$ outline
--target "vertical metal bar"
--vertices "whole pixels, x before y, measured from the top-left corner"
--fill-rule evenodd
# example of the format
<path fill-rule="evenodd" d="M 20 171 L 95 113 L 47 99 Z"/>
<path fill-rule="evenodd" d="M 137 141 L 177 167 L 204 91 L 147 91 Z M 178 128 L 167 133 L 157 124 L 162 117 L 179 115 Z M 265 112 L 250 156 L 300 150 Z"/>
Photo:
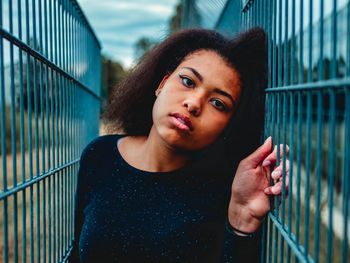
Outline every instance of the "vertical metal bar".
<path fill-rule="evenodd" d="M 13 187 L 17 186 L 17 166 L 16 155 L 17 157 L 16 148 L 16 124 L 15 101 L 15 90 L 14 59 L 14 48 L 12 43 L 10 41 L 10 82 L 11 88 L 10 86 L 11 96 L 11 139 L 12 145 L 11 143 L 12 153 L 12 164 L 13 174 L 12 172 L 13 180 Z M 13 239 L 14 246 L 13 250 L 14 258 L 13 257 L 14 262 L 18 262 L 18 223 L 17 192 L 13 196 L 13 227 L 14 241 Z M 13 35 L 13 5 L 12 0 L 9 0 L 9 32 Z M 5 154 L 7 153 L 2 153 Z"/>
<path fill-rule="evenodd" d="M 280 115 L 281 111 L 280 104 L 281 104 L 280 93 L 278 92 L 276 93 L 277 99 L 277 115 L 276 132 L 277 134 L 275 140 L 276 141 L 277 153 L 276 167 L 278 167 L 280 162 L 279 160 L 280 152 L 280 130 L 281 124 Z M 279 236 L 279 232 L 276 226 L 275 231 L 275 236 L 274 249 L 275 253 L 274 262 L 277 263 L 278 257 L 278 250 Z M 274 212 L 276 217 L 279 217 L 279 211 L 280 213 L 279 206 L 279 198 L 280 197 L 276 196 L 274 197 L 275 201 L 275 210 Z M 280 76 L 278 76 L 278 79 L 280 79 Z M 281 235 L 281 241 L 283 237 Z"/>
<path fill-rule="evenodd" d="M 20 108 L 20 129 L 21 151 L 21 162 L 22 166 L 21 175 L 21 180 L 23 184 L 26 180 L 25 176 L 26 174 L 25 155 L 25 138 L 24 131 L 25 127 L 24 122 L 24 98 L 23 75 L 23 55 L 22 50 L 23 49 L 19 48 L 19 78 L 20 100 L 19 104 Z M 22 191 L 22 262 L 27 262 L 26 235 L 26 194 L 26 190 L 25 187 Z M 22 40 L 22 5 L 21 0 L 18 0 L 17 4 L 18 20 L 18 35 L 20 40 Z"/>
<path fill-rule="evenodd" d="M 68 161 L 68 155 L 67 157 L 68 149 L 68 136 L 69 138 L 68 130 L 69 110 L 68 112 L 69 107 L 68 92 L 68 87 L 69 83 L 67 79 L 65 79 L 64 95 L 65 111 L 65 121 L 64 144 L 65 154 L 64 162 L 67 163 Z M 65 46 L 64 51 L 65 49 L 64 64 L 65 69 L 68 73 L 68 65 L 69 43 L 69 6 L 67 2 L 69 0 L 64 0 L 65 10 Z M 68 205 L 67 203 L 68 209 L 68 221 L 67 226 L 68 236 L 67 234 L 68 239 L 68 243 L 69 245 L 73 237 L 72 235 L 71 228 L 70 219 L 72 218 L 71 209 L 71 202 L 72 202 L 70 194 L 69 173 L 69 168 L 66 168 L 66 173 L 68 189 Z"/>
<path fill-rule="evenodd" d="M 306 137 L 306 171 L 305 196 L 304 225 L 304 254 L 305 258 L 308 258 L 309 244 L 309 217 L 310 205 L 309 201 L 310 197 L 310 188 L 311 166 L 311 128 L 312 106 L 312 95 L 310 91 L 306 93 L 307 99 L 307 108 Z"/>
<path fill-rule="evenodd" d="M 67 160 L 71 160 L 70 152 L 71 144 L 71 115 L 72 117 L 71 110 L 71 82 L 68 82 L 67 89 L 67 109 L 68 113 L 67 120 L 67 147 L 66 152 L 67 156 Z M 69 167 L 68 168 L 69 179 L 70 185 L 70 218 L 72 218 L 74 214 L 74 205 L 72 205 L 74 201 L 74 183 L 72 174 L 73 174 L 72 170 L 72 166 L 71 166 Z M 74 220 L 70 220 L 70 235 L 73 239 L 74 237 L 73 233 L 74 225 Z"/>
<path fill-rule="evenodd" d="M 349 149 L 350 141 L 350 88 L 348 85 L 345 89 L 345 128 L 344 137 L 345 135 L 344 145 L 347 146 L 344 150 L 344 169 L 343 173 L 345 179 L 343 183 L 344 184 L 343 203 L 343 211 L 344 229 L 342 247 L 342 262 L 344 263 L 347 261 L 348 249 L 348 228 L 349 206 L 349 185 L 350 163 L 350 153 Z M 346 73 L 349 78 L 350 74 L 350 43 L 349 45 L 350 39 L 350 1 L 348 1 L 347 8 L 347 51 L 346 49 L 347 55 L 347 69 Z"/>
<path fill-rule="evenodd" d="M 336 78 L 337 73 L 336 72 L 337 46 L 337 0 L 333 0 L 333 6 L 331 18 L 332 19 L 331 28 L 331 59 L 330 78 L 333 79 L 331 78 Z"/>
<path fill-rule="evenodd" d="M 291 80 L 291 85 L 295 84 L 295 40 L 296 42 L 295 33 L 295 26 L 296 20 L 295 22 L 296 17 L 295 10 L 296 9 L 295 5 L 295 1 L 292 1 L 292 22 L 291 45 Z"/>
<path fill-rule="evenodd" d="M 282 86 L 282 0 L 278 0 L 278 10 L 277 7 L 277 1 L 275 9 L 276 16 L 275 33 L 278 29 L 278 44 L 276 44 L 277 56 L 278 54 L 277 61 L 277 86 Z M 281 109 L 280 105 L 281 103 L 280 93 L 277 93 L 277 121 L 276 130 L 277 134 L 275 139 L 277 147 L 277 156 L 280 157 L 280 131 L 281 123 L 280 119 Z M 275 253 L 274 258 L 274 262 L 277 263 L 278 257 L 278 251 L 280 252 L 280 257 L 281 256 L 282 242 L 283 237 L 281 236 L 281 245 L 278 249 L 279 237 L 279 232 L 276 226 L 275 229 L 274 251 Z M 279 197 L 275 197 L 275 215 L 279 218 Z M 279 165 L 279 158 L 277 158 L 276 167 L 280 166 Z M 277 23 L 277 15 L 278 17 L 278 26 Z M 277 42 L 277 35 L 275 40 Z M 273 78 L 276 79 L 276 76 Z M 278 11 L 278 16 L 277 14 Z"/>
<path fill-rule="evenodd" d="M 265 119 L 264 128 L 264 136 L 265 140 L 269 135 L 270 137 L 271 121 L 271 114 L 270 105 L 271 107 L 270 97 L 271 97 L 269 93 L 266 93 L 265 106 L 265 116 L 264 121 Z M 268 223 L 266 216 L 265 219 L 263 222 L 263 235 L 261 240 L 261 244 L 262 250 L 260 261 L 261 263 L 265 263 L 266 262 L 267 248 L 267 239 L 268 235 L 267 231 Z"/>
<path fill-rule="evenodd" d="M 282 49 L 282 38 L 283 40 L 282 31 L 282 9 L 282 0 L 279 0 L 279 6 L 278 11 L 279 15 L 278 24 L 278 84 L 277 84 L 279 87 L 282 86 Z"/>
<path fill-rule="evenodd" d="M 55 141 L 54 132 L 55 128 L 54 123 L 55 125 L 54 118 L 54 87 L 56 84 L 54 80 L 54 70 L 51 68 L 50 73 L 51 80 L 50 78 L 51 85 L 50 86 L 50 109 L 51 107 L 50 113 L 51 119 L 50 117 L 51 135 L 51 153 L 52 157 L 51 162 L 52 168 L 56 168 L 55 161 L 55 154 L 54 139 Z M 55 187 L 56 189 L 55 180 L 55 173 L 49 177 L 52 181 L 52 185 L 50 185 L 51 191 L 50 196 L 50 200 L 52 197 L 52 212 L 50 216 L 52 216 L 52 258 L 53 262 L 56 262 L 56 211 L 55 205 L 56 201 L 55 196 Z M 52 12 L 53 9 L 52 4 L 53 0 L 49 0 L 49 10 L 50 32 L 50 45 L 51 61 L 55 63 L 54 54 L 54 49 L 53 51 L 54 43 L 54 31 L 53 33 L 54 24 Z"/>
<path fill-rule="evenodd" d="M 294 105 L 294 96 L 295 98 L 293 91 L 290 94 L 290 142 L 289 140 L 290 148 L 290 164 L 291 162 L 289 174 L 290 179 L 289 188 L 289 192 L 292 196 L 293 192 L 293 185 L 294 177 L 293 179 L 294 144 L 294 110 L 295 112 Z M 295 13 L 296 9 L 295 5 L 295 1 L 292 1 L 292 19 L 291 24 L 292 22 L 291 29 L 291 58 L 290 56 L 291 61 L 290 66 L 291 64 L 290 70 L 291 68 L 290 79 L 291 85 L 295 85 L 295 40 L 296 42 L 295 35 L 295 23 L 296 15 Z M 291 236 L 293 228 L 292 220 L 293 206 L 292 197 L 289 198 L 288 222 L 289 237 Z M 291 257 L 291 249 L 289 245 L 287 251 L 287 262 L 290 263 Z"/>
<path fill-rule="evenodd" d="M 289 95 L 290 99 L 290 113 L 289 134 L 290 134 L 289 141 L 290 149 L 289 158 L 290 162 L 289 179 L 289 187 L 288 191 L 290 195 L 289 199 L 288 212 L 288 233 L 291 238 L 292 232 L 292 217 L 293 209 L 292 204 L 293 204 L 292 200 L 293 190 L 293 172 L 294 150 L 294 99 L 294 93 L 292 92 L 291 91 Z M 287 262 L 289 263 L 291 258 L 291 250 L 290 246 L 288 246 L 287 253 Z"/>
<path fill-rule="evenodd" d="M 281 209 L 282 217 L 281 223 L 284 227 L 285 223 L 285 203 L 286 191 L 285 187 L 286 183 L 286 152 L 287 120 L 287 94 L 283 92 L 283 158 L 282 181 L 282 205 Z M 284 17 L 285 21 L 284 26 L 284 64 L 284 85 L 288 85 L 288 70 L 289 72 L 288 65 L 288 25 L 289 21 L 288 12 L 288 1 L 286 0 L 284 3 L 284 8 L 285 12 Z M 283 262 L 284 256 L 284 240 L 281 235 L 280 261 Z M 282 33 L 281 38 L 282 40 Z M 281 8 L 282 10 L 282 5 Z"/>
<path fill-rule="evenodd" d="M 67 135 L 68 133 L 67 140 L 67 158 L 68 160 L 72 160 L 70 155 L 71 151 L 70 152 L 71 146 L 71 128 L 72 112 L 71 97 L 72 99 L 71 92 L 71 87 L 72 83 L 68 82 L 67 92 L 68 110 L 68 122 Z M 71 2 L 67 2 L 68 6 L 69 17 L 68 24 L 68 52 L 69 56 L 67 59 L 67 67 L 71 69 L 72 65 L 71 61 L 72 57 L 71 53 L 72 51 L 72 19 Z M 68 170 L 69 175 L 70 179 L 71 189 L 71 200 L 72 204 L 73 204 L 74 200 L 74 194 L 73 196 L 74 187 L 72 175 L 73 174 L 73 170 L 71 166 L 70 166 Z M 71 237 L 75 238 L 74 237 L 73 232 L 74 234 L 74 221 L 71 221 L 70 229 Z M 71 208 L 70 212 L 71 218 L 73 217 L 74 213 L 74 205 L 72 205 L 71 204 Z"/>
<path fill-rule="evenodd" d="M 268 84 L 268 88 L 270 88 L 272 87 L 272 83 L 271 78 L 272 80 L 271 73 L 273 72 L 272 65 L 272 61 L 271 61 L 273 49 L 272 42 L 273 41 L 272 34 L 272 29 L 273 31 L 272 24 L 272 18 L 274 16 L 274 12 L 272 11 L 272 17 L 270 16 L 269 15 L 268 22 L 268 37 L 269 41 L 268 42 L 268 54 L 270 54 L 268 57 L 268 67 L 269 71 Z M 272 10 L 273 0 L 269 0 L 268 3 L 269 9 Z"/>
<path fill-rule="evenodd" d="M 329 196 L 328 203 L 329 213 L 328 218 L 329 226 L 328 224 L 327 243 L 327 262 L 331 262 L 332 256 L 332 245 L 333 223 L 333 198 L 334 172 L 334 168 L 335 142 L 335 120 L 336 116 L 335 107 L 335 90 L 331 88 L 329 92 L 330 108 L 330 120 L 329 125 L 330 131 L 328 157 L 328 169 L 329 167 L 328 176 L 328 182 Z M 336 78 L 336 56 L 337 52 L 336 48 L 337 36 L 337 1 L 333 0 L 332 20 L 331 31 L 331 61 L 330 78 Z"/>
<path fill-rule="evenodd" d="M 37 87 L 37 62 L 36 58 L 33 58 L 33 80 L 34 98 L 35 132 L 35 136 L 34 141 L 35 139 L 36 171 L 36 177 L 40 175 L 39 160 L 39 137 L 38 132 L 39 134 L 38 127 L 38 103 L 37 98 L 38 100 Z M 37 219 L 36 224 L 37 235 L 36 239 L 37 243 L 37 252 L 36 250 L 37 258 L 37 262 L 40 263 L 40 206 L 40 181 L 36 185 L 36 211 L 37 211 L 36 215 Z M 35 0 L 32 0 L 32 12 L 33 34 L 33 49 L 36 50 L 37 48 L 36 24 L 36 11 Z"/>
<path fill-rule="evenodd" d="M 313 0 L 309 0 L 309 37 L 308 42 L 309 50 L 308 63 L 308 82 L 312 82 L 312 76 L 313 72 L 312 65 L 312 58 L 313 46 L 312 42 L 313 34 Z"/>
<path fill-rule="evenodd" d="M 314 254 L 315 262 L 319 262 L 319 231 L 320 222 L 321 200 L 321 193 L 322 159 L 322 155 L 323 151 L 322 142 L 322 130 L 323 110 L 323 106 L 322 99 L 323 95 L 321 91 L 318 91 L 317 94 L 317 142 L 316 165 L 316 194 L 315 205 L 316 209 L 315 218 L 315 231 L 314 250 Z"/>
<path fill-rule="evenodd" d="M 273 47 L 273 51 L 272 56 L 273 56 L 272 67 L 272 87 L 276 87 L 276 38 L 277 20 L 276 1 L 278 0 L 272 0 L 273 2 L 273 4 L 272 11 L 274 15 L 273 18 L 273 27 L 272 25 L 273 33 L 273 39 L 272 43 Z"/>
<path fill-rule="evenodd" d="M 324 0 L 320 0 L 320 23 L 319 40 L 320 54 L 319 63 L 319 67 L 318 76 L 319 80 L 323 80 L 324 78 L 324 65 L 323 61 L 324 51 L 324 43 L 323 45 L 324 37 Z"/>
<path fill-rule="evenodd" d="M 346 18 L 347 24 L 347 37 L 346 44 L 347 42 L 346 53 L 346 62 L 347 60 L 346 66 L 347 70 L 346 71 L 347 76 L 350 76 L 350 1 L 348 1 L 347 8 L 347 20 Z"/>
<path fill-rule="evenodd" d="M 44 105 L 44 79 L 43 72 L 44 68 L 43 66 L 43 62 L 40 62 L 40 102 L 41 116 L 40 114 L 41 120 L 41 148 L 42 168 L 42 172 L 45 173 L 45 136 Z M 43 263 L 46 263 L 46 256 L 47 258 L 46 251 L 46 179 L 44 179 L 42 183 L 42 215 L 43 221 L 42 219 L 43 242 L 42 246 L 43 256 Z M 39 30 L 40 48 L 41 54 L 44 54 L 43 44 L 42 13 L 42 2 L 43 1 L 39 0 L 38 10 L 39 22 Z"/>
<path fill-rule="evenodd" d="M 288 63 L 288 58 L 290 55 L 288 52 L 288 33 L 289 19 L 288 12 L 289 14 L 288 5 L 288 0 L 286 0 L 284 1 L 285 7 L 285 13 L 284 17 L 285 21 L 284 26 L 285 31 L 284 38 L 284 85 L 288 85 L 288 74 L 289 70 Z"/>
<path fill-rule="evenodd" d="M 45 101 L 46 123 L 46 151 L 47 159 L 46 157 L 47 163 L 47 170 L 51 169 L 50 148 L 50 114 L 49 97 L 50 83 L 51 81 L 49 77 L 49 73 L 50 69 L 46 63 L 45 72 L 46 81 L 45 79 L 46 86 L 45 89 Z M 52 256 L 51 242 L 52 238 L 51 231 L 51 176 L 49 176 L 47 180 L 47 198 L 48 210 L 45 216 L 47 218 L 48 224 L 47 228 L 48 232 L 47 243 L 48 243 L 47 258 L 49 263 L 51 262 Z M 48 24 L 50 20 L 48 17 L 48 1 L 44 1 L 44 13 L 45 35 L 45 54 L 48 59 L 49 57 L 49 33 Z"/>
<path fill-rule="evenodd" d="M 2 172 L 3 182 L 3 192 L 7 191 L 7 172 L 6 151 L 6 129 L 5 116 L 6 112 L 5 103 L 5 95 L 4 65 L 3 39 L 0 35 L 0 81 L 1 115 L 1 144 L 2 160 L 3 174 Z M 8 254 L 9 256 L 8 249 L 8 201 L 6 196 L 3 200 L 3 216 L 4 238 L 3 242 L 4 250 L 3 255 L 5 262 L 8 262 Z M 0 27 L 4 26 L 3 25 L 3 21 L 2 16 L 3 10 L 2 1 L 0 1 Z"/>
<path fill-rule="evenodd" d="M 66 90 L 66 78 L 63 78 L 62 89 L 62 124 L 61 128 L 62 138 L 62 162 L 65 163 L 67 162 L 66 157 L 66 94 L 65 96 Z M 68 231 L 68 223 L 67 221 L 69 218 L 67 207 L 69 201 L 67 197 L 68 197 L 68 190 L 69 190 L 67 186 L 67 169 L 65 168 L 63 172 L 64 174 L 64 227 L 64 234 L 65 232 L 64 246 L 66 249 L 65 253 L 66 252 L 68 251 L 69 243 L 68 243 L 70 239 Z"/>
<path fill-rule="evenodd" d="M 64 213 L 64 206 L 63 191 L 65 190 L 63 186 L 64 171 L 63 170 L 59 173 L 60 183 L 59 185 L 60 189 L 60 211 L 59 216 L 60 214 L 60 221 L 59 219 L 60 225 L 60 239 L 61 257 L 63 257 L 64 253 L 64 229 L 63 231 L 64 223 L 63 219 Z M 59 73 L 59 88 L 58 92 L 59 96 L 58 101 L 59 99 L 59 133 L 58 131 L 59 137 L 59 141 L 60 157 L 60 161 L 59 165 L 63 165 L 63 150 L 62 145 L 63 147 L 62 140 L 62 123 L 63 125 L 62 118 L 62 77 Z"/>
<path fill-rule="evenodd" d="M 343 185 L 344 183 L 343 204 L 343 222 L 344 230 L 343 234 L 342 251 L 342 262 L 345 263 L 347 260 L 348 238 L 348 227 L 349 205 L 349 185 L 350 163 L 350 153 L 349 149 L 350 141 L 350 90 L 349 85 L 345 90 L 345 128 L 344 137 L 345 135 L 344 145 L 347 146 L 344 150 L 344 165 L 343 170 L 344 178 Z M 350 13 L 349 9 L 348 12 Z"/>
<path fill-rule="evenodd" d="M 304 81 L 303 75 L 304 71 L 303 58 L 303 51 L 304 53 L 303 46 L 303 15 L 304 17 L 303 10 L 303 0 L 300 0 L 300 15 L 299 13 L 300 20 L 299 39 L 299 68 L 298 81 L 299 83 L 303 83 Z"/>
<path fill-rule="evenodd" d="M 329 208 L 328 223 L 329 221 L 327 236 L 327 262 L 331 262 L 332 258 L 332 246 L 333 224 L 333 200 L 334 178 L 334 168 L 335 156 L 334 158 L 335 152 L 335 120 L 336 116 L 335 107 L 335 90 L 330 88 L 329 93 L 330 112 L 329 121 L 329 134 L 330 134 L 329 138 L 328 159 L 328 198 L 328 210 Z"/>
<path fill-rule="evenodd" d="M 31 79 L 30 64 L 31 62 L 29 53 L 27 53 L 27 60 L 26 58 L 27 66 L 27 93 L 28 113 L 27 111 L 28 121 L 28 142 L 29 148 L 28 146 L 29 160 L 29 177 L 32 181 L 33 177 L 33 159 L 32 155 L 33 151 L 32 142 L 32 116 L 31 93 Z M 30 195 L 29 199 L 30 207 L 30 262 L 33 263 L 34 261 L 34 234 L 33 223 L 34 225 L 33 218 L 33 187 L 31 184 L 30 189 Z M 30 33 L 29 24 L 30 26 L 29 17 L 29 1 L 27 0 L 25 1 L 26 9 L 26 31 L 27 41 L 29 44 L 30 37 Z"/>
<path fill-rule="evenodd" d="M 316 208 L 315 217 L 315 228 L 314 251 L 314 255 L 315 263 L 319 261 L 319 239 L 320 224 L 321 200 L 322 162 L 323 147 L 322 146 L 322 138 L 323 104 L 323 93 L 320 91 L 318 91 L 317 96 L 317 136 L 316 171 L 316 193 L 315 204 Z M 323 57 L 324 25 L 324 0 L 320 0 L 320 21 L 319 42 L 320 50 L 318 78 L 320 80 L 324 79 L 323 61 Z"/>
<path fill-rule="evenodd" d="M 300 223 L 300 189 L 301 167 L 301 158 L 302 136 L 302 95 L 300 91 L 297 93 L 298 99 L 298 122 L 297 127 L 298 131 L 297 152 L 297 189 L 296 212 L 296 243 L 299 244 L 299 237 L 300 231 L 299 233 Z M 303 62 L 303 18 L 303 0 L 300 0 L 299 5 L 300 5 L 299 12 L 300 27 L 299 30 L 299 63 L 298 72 L 299 70 L 298 78 L 298 82 L 301 83 L 303 82 L 303 73 L 304 69 Z M 295 257 L 295 262 L 298 262 L 297 257 Z"/>
<path fill-rule="evenodd" d="M 283 147 L 282 152 L 283 150 L 282 165 L 282 195 L 281 193 L 282 198 L 281 203 L 282 203 L 281 208 L 281 222 L 282 226 L 285 226 L 285 212 L 286 186 L 286 159 L 287 149 L 286 151 L 287 135 L 287 94 L 283 92 L 283 117 L 282 115 L 283 121 Z M 281 235 L 280 261 L 278 262 L 283 262 L 284 258 L 284 239 Z"/>
<path fill-rule="evenodd" d="M 56 253 L 56 260 L 59 261 L 60 259 L 60 236 L 59 225 L 60 227 L 59 216 L 60 213 L 59 208 L 59 201 L 60 203 L 59 194 L 59 180 L 60 172 L 57 172 L 54 176 L 54 200 L 55 198 L 54 205 L 55 221 L 56 225 L 55 232 L 54 230 L 55 236 L 56 247 L 55 245 Z M 54 144 L 55 144 L 54 149 L 54 155 L 53 159 L 57 158 L 54 164 L 55 168 L 59 166 L 59 162 L 58 131 L 59 127 L 58 126 L 58 84 L 59 86 L 58 79 L 58 74 L 55 70 L 54 77 L 55 84 L 54 91 L 55 95 L 54 100 L 55 107 L 53 121 L 55 122 L 54 127 L 55 127 Z M 55 59 L 54 60 L 55 64 L 59 63 L 58 62 L 58 36 L 57 13 L 57 0 L 53 0 L 54 36 Z"/>
<path fill-rule="evenodd" d="M 60 73 L 59 76 L 59 114 L 60 122 L 59 127 L 58 131 L 60 136 L 59 138 L 60 160 L 59 166 L 63 164 L 62 132 L 62 87 L 63 83 L 62 82 L 62 77 Z M 62 25 L 63 21 L 62 16 L 62 5 L 61 1 L 57 1 L 58 9 L 58 22 L 59 48 L 58 46 L 59 54 L 59 64 L 62 69 L 62 43 L 63 39 L 61 30 L 63 30 Z M 63 224 L 64 226 L 63 218 L 64 214 L 63 209 L 63 190 L 64 192 L 63 186 L 61 181 L 61 202 L 60 217 L 61 227 L 60 234 L 61 232 L 60 240 L 61 254 L 63 259 L 64 251 L 64 239 Z M 64 174 L 64 171 L 60 172 L 61 176 L 65 175 Z"/>
<path fill-rule="evenodd" d="M 271 134 L 273 139 L 273 143 L 274 143 L 275 137 L 276 123 L 275 119 L 276 114 L 275 105 L 276 95 L 275 93 L 271 93 L 272 103 L 271 109 L 272 117 L 272 122 L 271 127 L 272 125 L 272 130 Z M 273 242 L 272 244 L 273 238 L 273 229 L 277 230 L 278 229 L 274 228 L 274 224 L 270 218 L 270 231 L 269 240 L 269 262 L 272 262 L 272 250 Z M 270 197 L 270 207 L 273 207 L 274 205 L 274 198 L 272 197 Z M 273 210 L 270 211 L 275 215 L 275 211 Z M 272 184 L 272 178 L 270 183 Z M 274 251 L 276 254 L 276 249 Z M 273 240 L 276 242 L 276 239 Z"/>
<path fill-rule="evenodd" d="M 297 131 L 297 157 L 296 155 L 297 161 L 297 174 L 296 185 L 297 189 L 296 198 L 296 216 L 295 214 L 296 222 L 295 232 L 296 230 L 295 239 L 295 240 L 297 244 L 299 243 L 300 227 L 300 197 L 301 171 L 301 156 L 302 134 L 302 92 L 298 90 L 297 94 L 298 106 Z M 297 263 L 297 259 L 295 256 L 295 260 Z"/>

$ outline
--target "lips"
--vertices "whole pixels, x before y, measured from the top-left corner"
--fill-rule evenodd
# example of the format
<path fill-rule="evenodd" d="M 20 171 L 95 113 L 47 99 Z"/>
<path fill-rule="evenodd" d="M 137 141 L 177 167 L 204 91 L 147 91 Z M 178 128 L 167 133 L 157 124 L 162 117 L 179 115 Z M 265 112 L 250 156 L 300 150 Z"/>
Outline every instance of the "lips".
<path fill-rule="evenodd" d="M 193 127 L 191 121 L 188 117 L 184 115 L 179 113 L 174 113 L 176 114 L 170 114 L 170 115 L 173 119 L 173 124 L 178 128 L 181 130 L 188 131 L 193 131 Z"/>

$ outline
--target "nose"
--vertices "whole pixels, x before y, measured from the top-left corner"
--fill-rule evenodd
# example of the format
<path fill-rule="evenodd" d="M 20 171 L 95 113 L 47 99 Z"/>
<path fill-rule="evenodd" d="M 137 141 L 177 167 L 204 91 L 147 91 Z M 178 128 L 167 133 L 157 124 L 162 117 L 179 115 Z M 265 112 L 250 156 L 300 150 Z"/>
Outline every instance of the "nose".
<path fill-rule="evenodd" d="M 197 95 L 198 96 L 194 95 L 190 97 L 189 97 L 184 100 L 183 105 L 192 115 L 196 116 L 196 117 L 200 115 L 201 111 L 201 97 Z"/>

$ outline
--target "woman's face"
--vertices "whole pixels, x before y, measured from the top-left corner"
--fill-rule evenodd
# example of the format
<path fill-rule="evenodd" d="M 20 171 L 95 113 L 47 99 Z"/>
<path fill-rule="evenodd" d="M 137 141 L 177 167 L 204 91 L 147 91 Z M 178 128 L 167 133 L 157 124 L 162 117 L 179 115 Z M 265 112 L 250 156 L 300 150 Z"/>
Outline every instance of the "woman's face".
<path fill-rule="evenodd" d="M 181 150 L 190 151 L 202 149 L 214 142 L 223 131 L 228 124 L 237 105 L 241 92 L 241 85 L 238 72 L 224 61 L 216 52 L 207 50 L 199 50 L 187 56 L 172 74 L 165 76 L 156 91 L 157 98 L 153 108 L 153 124 L 152 131 L 158 136 L 169 146 L 176 150 Z"/>

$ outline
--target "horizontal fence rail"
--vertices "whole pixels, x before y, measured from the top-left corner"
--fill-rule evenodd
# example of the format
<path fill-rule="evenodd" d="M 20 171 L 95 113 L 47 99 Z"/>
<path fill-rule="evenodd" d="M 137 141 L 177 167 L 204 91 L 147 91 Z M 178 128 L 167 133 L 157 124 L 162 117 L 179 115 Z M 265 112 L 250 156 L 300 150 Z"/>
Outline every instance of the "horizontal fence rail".
<path fill-rule="evenodd" d="M 282 192 L 281 198 L 271 200 L 271 209 L 265 222 L 263 234 L 261 262 L 350 262 L 349 203 L 350 151 L 350 0 L 330 0 L 227 0 L 221 8 L 214 28 L 230 36 L 256 26 L 264 28 L 268 36 L 268 55 L 269 75 L 266 93 L 265 137 L 272 136 L 275 144 L 283 144 L 282 152 L 286 153 L 287 144 L 290 149 L 289 155 L 278 161 L 277 165 L 283 165 L 283 184 L 287 175 L 285 166 L 288 157 L 290 163 L 288 197 L 286 191 Z M 197 7 L 200 1 L 188 0 L 183 2 L 187 12 L 184 17 L 184 27 L 198 26 L 198 22 L 207 17 L 207 13 Z M 195 14 L 197 24 L 191 23 Z M 216 3 L 222 1 L 210 0 Z"/>
<path fill-rule="evenodd" d="M 75 0 L 0 0 L 0 7 L 0 138 L 0 169 L 1 173 L 0 188 L 0 262 L 64 262 L 69 254 L 73 235 L 73 223 L 74 195 L 79 158 L 82 148 L 94 137 L 98 135 L 99 123 L 100 88 L 100 45 L 81 9 Z"/>

